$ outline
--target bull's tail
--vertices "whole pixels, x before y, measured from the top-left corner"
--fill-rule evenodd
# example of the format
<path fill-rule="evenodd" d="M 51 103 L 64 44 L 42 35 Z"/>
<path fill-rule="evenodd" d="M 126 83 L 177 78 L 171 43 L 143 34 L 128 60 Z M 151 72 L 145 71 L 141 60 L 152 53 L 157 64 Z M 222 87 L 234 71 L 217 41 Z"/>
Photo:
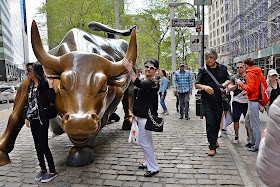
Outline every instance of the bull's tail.
<path fill-rule="evenodd" d="M 101 23 L 92 21 L 88 24 L 88 28 L 93 31 L 103 31 L 109 34 L 115 34 L 125 36 L 130 36 L 133 29 L 137 27 L 135 26 L 132 27 L 132 28 L 125 30 L 117 30 L 109 27 L 109 26 L 102 24 Z"/>

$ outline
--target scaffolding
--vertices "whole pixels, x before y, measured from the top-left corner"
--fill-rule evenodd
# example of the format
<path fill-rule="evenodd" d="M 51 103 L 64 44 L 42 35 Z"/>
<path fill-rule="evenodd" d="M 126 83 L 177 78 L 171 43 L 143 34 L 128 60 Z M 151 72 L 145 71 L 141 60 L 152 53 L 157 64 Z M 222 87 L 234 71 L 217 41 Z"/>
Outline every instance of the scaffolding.
<path fill-rule="evenodd" d="M 230 26 L 230 44 L 227 50 L 229 51 L 233 58 L 267 49 L 267 48 L 275 46 L 276 44 L 280 44 L 280 0 L 237 0 L 233 1 L 231 0 L 227 0 L 226 3 L 228 7 L 228 22 Z M 273 64 L 269 63 L 268 64 L 270 56 L 260 59 L 256 60 L 257 64 L 263 69 L 269 69 L 271 68 L 280 69 L 280 65 L 277 66 L 276 60 L 280 61 L 280 53 L 274 56 L 275 61 Z"/>

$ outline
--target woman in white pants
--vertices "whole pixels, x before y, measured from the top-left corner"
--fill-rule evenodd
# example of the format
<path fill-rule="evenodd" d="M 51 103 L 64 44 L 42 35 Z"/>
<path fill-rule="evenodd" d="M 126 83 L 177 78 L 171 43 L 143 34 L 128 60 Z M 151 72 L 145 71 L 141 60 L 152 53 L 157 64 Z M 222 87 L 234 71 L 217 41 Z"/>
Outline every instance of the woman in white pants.
<path fill-rule="evenodd" d="M 158 80 L 154 78 L 159 67 L 159 63 L 157 60 L 153 59 L 148 60 L 144 63 L 145 67 L 145 79 L 140 80 L 135 73 L 133 69 L 133 63 L 125 58 L 121 61 L 123 61 L 123 65 L 129 72 L 132 81 L 136 87 L 133 111 L 134 116 L 137 118 L 139 128 L 139 132 L 138 141 L 140 145 L 145 156 L 146 161 L 138 166 L 139 169 L 143 169 L 147 168 L 147 172 L 143 175 L 146 177 L 151 177 L 159 172 L 159 167 L 155 160 L 154 155 L 154 148 L 152 132 L 145 129 L 145 125 L 148 117 L 148 111 L 150 110 L 152 115 L 158 116 L 157 109 L 158 111 L 158 95 L 159 85 Z"/>

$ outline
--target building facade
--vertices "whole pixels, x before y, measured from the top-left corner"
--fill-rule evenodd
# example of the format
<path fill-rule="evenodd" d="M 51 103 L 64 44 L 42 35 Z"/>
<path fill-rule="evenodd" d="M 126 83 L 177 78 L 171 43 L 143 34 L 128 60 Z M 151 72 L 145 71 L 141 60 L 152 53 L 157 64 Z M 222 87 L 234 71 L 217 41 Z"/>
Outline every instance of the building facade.
<path fill-rule="evenodd" d="M 219 55 L 217 61 L 221 63 L 225 63 L 229 60 L 230 54 L 230 47 L 229 49 L 230 42 L 230 38 L 229 36 L 230 30 L 229 7 L 230 9 L 228 2 L 225 1 L 227 0 L 213 0 L 212 2 L 212 6 L 208 6 L 209 22 L 209 38 L 210 48 L 214 48 L 217 52 Z"/>
<path fill-rule="evenodd" d="M 226 31 L 226 51 L 224 64 L 234 65 L 234 64 L 248 56 L 254 58 L 258 66 L 262 68 L 265 74 L 266 74 L 268 70 L 273 68 L 279 71 L 280 69 L 280 18 L 280 0 L 237 0 L 233 1 L 229 0 L 214 0 L 212 5 L 209 9 L 217 8 L 217 2 L 220 12 L 222 4 L 224 4 Z M 210 46 L 219 50 L 219 46 L 217 43 L 218 36 L 212 38 L 213 41 L 210 40 Z M 215 20 L 211 20 L 212 26 L 213 28 L 213 22 L 217 22 L 217 15 Z M 215 35 L 214 31 L 219 28 L 216 28 L 212 30 L 212 35 Z M 216 46 L 215 43 L 215 38 L 216 40 Z"/>
<path fill-rule="evenodd" d="M 28 49 L 27 38 L 26 21 L 25 0 L 0 0 L 0 81 L 14 81 L 21 80 L 25 74 L 24 70 L 23 65 L 28 62 Z"/>

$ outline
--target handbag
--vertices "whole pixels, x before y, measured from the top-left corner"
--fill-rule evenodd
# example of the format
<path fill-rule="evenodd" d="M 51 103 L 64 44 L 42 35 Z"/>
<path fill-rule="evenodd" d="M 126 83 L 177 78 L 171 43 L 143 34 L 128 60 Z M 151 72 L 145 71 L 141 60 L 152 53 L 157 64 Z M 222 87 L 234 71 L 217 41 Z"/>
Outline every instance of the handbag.
<path fill-rule="evenodd" d="M 150 108 L 148 112 L 148 117 L 145 125 L 145 129 L 150 131 L 159 132 L 163 132 L 163 129 L 164 119 L 157 116 L 153 116 L 151 113 Z"/>
<path fill-rule="evenodd" d="M 136 120 L 132 120 L 132 124 L 130 134 L 128 139 L 128 143 L 131 143 L 135 145 L 139 145 L 138 140 L 139 130 L 139 126 L 138 128 L 137 122 Z"/>
<path fill-rule="evenodd" d="M 208 74 L 218 86 L 221 85 L 217 80 L 213 74 L 209 71 L 206 65 L 205 66 L 204 65 L 205 69 Z M 229 99 L 224 92 L 221 92 L 222 101 L 228 103 L 229 103 Z M 231 97 L 230 94 L 229 97 Z"/>
<path fill-rule="evenodd" d="M 259 97 L 258 101 L 262 106 L 266 106 L 268 104 L 269 100 L 268 93 L 267 94 L 267 89 L 265 89 L 265 87 L 263 83 L 263 81 L 262 83 L 259 77 L 258 77 L 260 81 L 259 90 Z"/>

